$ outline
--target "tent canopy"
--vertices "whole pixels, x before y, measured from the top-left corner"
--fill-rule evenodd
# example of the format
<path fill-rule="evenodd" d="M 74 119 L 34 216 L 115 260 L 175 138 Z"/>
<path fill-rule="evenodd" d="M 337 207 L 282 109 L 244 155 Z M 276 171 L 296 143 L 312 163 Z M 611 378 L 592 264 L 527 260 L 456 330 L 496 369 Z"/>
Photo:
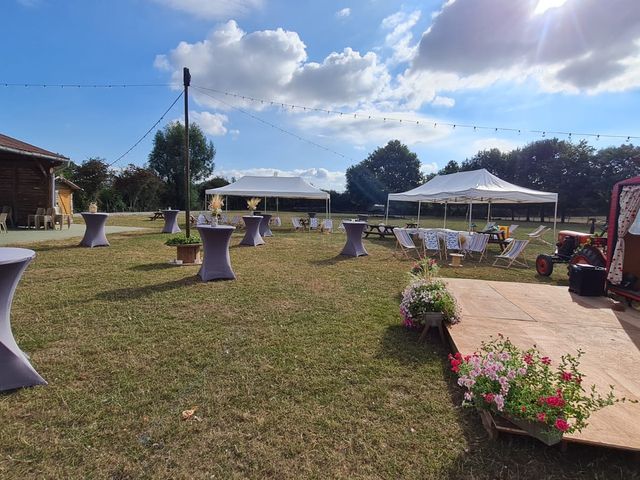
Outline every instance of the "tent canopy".
<path fill-rule="evenodd" d="M 458 203 L 462 204 L 475 203 L 557 203 L 557 193 L 542 192 L 518 186 L 505 181 L 492 174 L 485 169 L 461 172 L 445 175 L 438 175 L 424 184 L 409 191 L 388 195 L 388 200 L 435 203 Z"/>
<path fill-rule="evenodd" d="M 300 177 L 260 176 L 245 176 L 231 184 L 217 188 L 208 189 L 204 192 L 208 195 L 220 194 L 221 195 L 263 197 L 296 198 L 317 199 L 321 199 L 325 200 L 329 199 L 329 194 L 311 185 Z"/>

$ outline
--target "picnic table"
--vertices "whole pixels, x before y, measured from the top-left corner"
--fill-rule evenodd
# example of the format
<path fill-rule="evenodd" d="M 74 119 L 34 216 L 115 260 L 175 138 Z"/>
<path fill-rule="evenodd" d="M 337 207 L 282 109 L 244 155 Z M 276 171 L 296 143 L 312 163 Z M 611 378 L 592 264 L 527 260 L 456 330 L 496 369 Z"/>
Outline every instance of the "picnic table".
<path fill-rule="evenodd" d="M 368 224 L 364 232 L 364 238 L 368 238 L 372 234 L 378 235 L 382 240 L 388 236 L 394 236 L 393 231 L 397 226 L 378 224 Z"/>
<path fill-rule="evenodd" d="M 151 221 L 155 220 L 156 219 L 164 219 L 164 213 L 161 211 L 156 211 L 149 217 Z"/>
<path fill-rule="evenodd" d="M 499 245 L 502 251 L 503 251 L 507 248 L 508 244 L 506 240 L 505 231 L 501 230 L 486 230 L 479 233 L 488 234 L 490 237 L 488 243 L 497 244 Z"/>

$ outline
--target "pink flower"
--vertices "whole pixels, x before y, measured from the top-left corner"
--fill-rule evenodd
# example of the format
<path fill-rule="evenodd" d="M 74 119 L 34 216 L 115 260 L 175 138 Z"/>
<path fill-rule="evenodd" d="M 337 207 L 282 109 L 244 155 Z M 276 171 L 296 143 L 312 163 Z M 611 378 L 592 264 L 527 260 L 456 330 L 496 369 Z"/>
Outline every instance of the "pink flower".
<path fill-rule="evenodd" d="M 570 427 L 569 423 L 563 419 L 561 418 L 557 418 L 554 425 L 559 430 L 563 432 L 566 432 Z"/>
<path fill-rule="evenodd" d="M 544 399 L 548 406 L 560 408 L 564 406 L 565 405 L 565 401 L 559 396 L 551 396 Z"/>
<path fill-rule="evenodd" d="M 483 396 L 484 400 L 488 403 L 492 403 L 495 397 L 496 396 L 492 393 L 486 393 L 488 394 L 483 394 Z"/>
<path fill-rule="evenodd" d="M 529 365 L 533 363 L 533 358 L 531 354 L 526 354 L 523 359 L 526 364 Z"/>
<path fill-rule="evenodd" d="M 551 363 L 551 362 L 550 358 L 545 356 L 541 358 L 541 362 L 546 365 L 550 365 Z"/>
<path fill-rule="evenodd" d="M 541 412 L 536 415 L 538 421 L 543 422 L 547 421 L 546 420 L 546 414 L 543 412 Z"/>
<path fill-rule="evenodd" d="M 564 381 L 571 381 L 572 378 L 572 374 L 569 372 L 563 372 L 565 371 L 561 372 L 561 379 Z"/>

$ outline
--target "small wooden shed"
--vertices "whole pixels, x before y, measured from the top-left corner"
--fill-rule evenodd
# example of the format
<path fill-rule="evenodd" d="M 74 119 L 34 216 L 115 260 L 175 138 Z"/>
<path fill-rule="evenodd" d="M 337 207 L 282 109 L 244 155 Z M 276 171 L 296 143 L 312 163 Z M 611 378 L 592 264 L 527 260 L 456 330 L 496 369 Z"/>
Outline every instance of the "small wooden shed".
<path fill-rule="evenodd" d="M 56 202 L 61 214 L 73 215 L 73 194 L 76 190 L 81 192 L 82 188 L 62 176 L 58 176 L 55 180 L 56 196 Z"/>
<path fill-rule="evenodd" d="M 7 206 L 11 207 L 13 222 L 17 225 L 27 225 L 28 214 L 34 214 L 37 208 L 52 208 L 56 206 L 55 191 L 55 173 L 70 162 L 68 158 L 5 135 L 0 134 L 0 207 Z"/>

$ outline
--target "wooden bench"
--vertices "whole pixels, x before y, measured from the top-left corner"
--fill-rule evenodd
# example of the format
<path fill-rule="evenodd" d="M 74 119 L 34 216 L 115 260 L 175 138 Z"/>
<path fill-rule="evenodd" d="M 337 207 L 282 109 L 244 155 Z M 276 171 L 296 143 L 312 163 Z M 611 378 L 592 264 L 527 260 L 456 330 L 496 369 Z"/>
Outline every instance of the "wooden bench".
<path fill-rule="evenodd" d="M 388 236 L 393 236 L 393 231 L 396 226 L 369 224 L 364 232 L 364 238 L 368 238 L 372 234 L 378 235 L 382 240 Z"/>

